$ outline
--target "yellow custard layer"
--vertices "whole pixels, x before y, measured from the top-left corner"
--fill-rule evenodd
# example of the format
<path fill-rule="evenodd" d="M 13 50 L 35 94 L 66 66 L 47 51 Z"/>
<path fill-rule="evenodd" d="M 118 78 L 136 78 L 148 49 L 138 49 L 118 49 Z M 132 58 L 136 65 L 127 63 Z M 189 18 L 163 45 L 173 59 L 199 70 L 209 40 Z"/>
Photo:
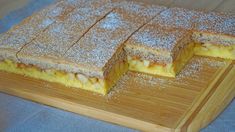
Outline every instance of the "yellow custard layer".
<path fill-rule="evenodd" d="M 9 60 L 5 60 L 0 62 L 0 70 L 4 71 L 23 75 L 34 78 L 45 80 L 51 82 L 61 83 L 62 84 L 66 86 L 71 87 L 79 88 L 99 93 L 104 95 L 107 94 L 110 89 L 111 88 L 115 85 L 117 80 L 128 70 L 128 66 L 126 62 L 125 61 L 121 61 L 114 66 L 111 70 L 111 72 L 107 75 L 106 79 L 102 79 L 93 77 L 87 77 L 81 74 L 70 73 L 66 73 L 61 71 L 51 70 L 41 70 L 35 67 L 31 66 L 26 66 L 23 64 L 18 64 L 13 62 Z"/>
<path fill-rule="evenodd" d="M 128 59 L 129 69 L 133 71 L 141 72 L 150 74 L 163 76 L 170 77 L 175 77 L 180 70 L 184 67 L 191 58 L 193 56 L 193 52 L 194 44 L 192 43 L 186 47 L 180 51 L 180 52 L 176 58 L 173 63 L 165 64 L 158 64 L 151 62 L 147 60 L 136 59 L 137 57 L 128 56 Z"/>
<path fill-rule="evenodd" d="M 227 59 L 233 59 L 234 61 L 235 57 L 235 44 L 231 46 L 222 46 L 206 43 L 204 44 L 196 44 L 195 49 L 194 47 L 194 51 L 195 55 L 207 56 L 212 57 L 217 57 Z"/>

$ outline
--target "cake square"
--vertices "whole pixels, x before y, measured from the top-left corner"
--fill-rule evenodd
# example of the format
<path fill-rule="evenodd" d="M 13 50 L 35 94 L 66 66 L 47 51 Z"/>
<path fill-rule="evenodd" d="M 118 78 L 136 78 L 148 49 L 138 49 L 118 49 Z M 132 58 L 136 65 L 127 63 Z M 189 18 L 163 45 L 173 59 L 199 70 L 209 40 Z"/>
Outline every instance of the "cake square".
<path fill-rule="evenodd" d="M 165 76 L 170 77 L 175 77 L 178 72 L 182 69 L 188 60 L 192 57 L 193 53 L 193 44 L 191 44 L 191 31 L 183 29 L 172 28 L 162 27 L 158 25 L 154 20 L 146 25 L 133 35 L 126 43 L 125 49 L 127 54 L 128 58 L 129 69 L 133 71 L 142 72 L 150 74 Z"/>
<path fill-rule="evenodd" d="M 73 9 L 66 17 L 60 14 L 60 19 L 52 23 L 33 39 L 28 43 L 24 44 L 17 53 L 17 58 L 20 62 L 16 62 L 7 60 L 0 64 L 0 69 L 3 70 L 53 82 L 61 83 L 67 86 L 81 88 L 103 94 L 107 94 L 108 91 L 128 68 L 125 53 L 123 49 L 124 43 L 131 35 L 148 22 L 155 17 L 158 13 L 166 8 L 162 7 L 133 2 L 119 2 L 115 1 L 114 3 L 108 0 L 104 0 L 100 1 L 89 1 L 84 4 L 81 7 Z"/>
<path fill-rule="evenodd" d="M 5 33 L 0 36 L 0 60 L 7 59 L 15 61 L 19 61 L 16 57 L 16 53 L 21 50 L 21 49 L 25 44 L 29 43 L 34 39 L 41 33 L 50 25 L 56 21 L 58 21 L 62 20 L 61 14 L 65 15 L 64 16 L 72 10 L 74 10 L 72 6 L 67 4 L 63 1 L 60 1 L 56 3 L 47 7 L 48 8 L 43 9 L 40 11 L 25 19 L 19 24 L 15 26 Z"/>
<path fill-rule="evenodd" d="M 38 37 L 28 44 L 24 46 L 24 47 L 17 55 L 21 63 L 37 65 L 39 67 L 43 69 L 54 68 L 54 66 L 61 61 L 63 61 L 62 57 L 68 49 L 83 37 L 86 32 L 101 19 L 113 9 L 110 6 L 103 3 L 109 2 L 109 0 L 100 0 L 98 1 L 90 1 L 82 6 L 77 8 L 72 12 L 68 16 L 66 20 L 54 23 L 50 26 L 42 33 Z M 54 64 L 54 65 L 50 65 L 46 63 Z"/>
<path fill-rule="evenodd" d="M 124 3 L 118 3 L 117 9 L 108 14 L 105 18 L 100 21 L 85 34 L 83 38 L 70 48 L 63 57 L 66 61 L 62 67 L 66 70 L 70 69 L 75 73 L 81 73 L 77 76 L 82 75 L 82 77 L 78 79 L 83 80 L 84 76 L 86 77 L 85 81 L 82 81 L 84 89 L 95 91 L 104 94 L 106 94 L 109 90 L 116 82 L 121 76 L 128 68 L 126 61 L 126 57 L 123 49 L 124 43 L 133 33 L 150 20 L 162 10 L 166 8 L 162 7 L 159 7 L 142 5 L 137 3 L 126 2 Z M 92 81 L 88 82 L 87 80 L 91 80 L 92 78 L 96 78 L 96 81 Z M 91 86 L 87 87 L 86 85 Z"/>
<path fill-rule="evenodd" d="M 195 50 L 195 54 L 197 55 L 208 56 L 224 58 L 229 59 L 235 59 L 235 15 L 217 13 L 213 12 L 209 12 L 211 13 L 205 13 L 201 15 L 197 18 L 195 22 L 196 24 L 193 35 L 193 39 L 197 45 L 196 44 Z"/>
<path fill-rule="evenodd" d="M 157 24 L 163 26 L 163 27 L 176 28 L 186 29 L 191 30 L 195 28 L 195 20 L 202 13 L 194 10 L 185 9 L 181 8 L 170 8 L 168 9 L 163 11 L 158 15 L 155 17 L 153 21 Z"/>
<path fill-rule="evenodd" d="M 171 8 L 162 12 L 154 19 L 156 23 L 157 23 L 162 26 L 172 28 L 181 28 L 194 31 L 193 32 L 192 37 L 192 39 L 196 44 L 194 51 L 196 55 L 209 56 L 213 57 L 217 57 L 229 59 L 235 59 L 235 16 L 230 14 L 210 12 L 206 12 L 179 8 Z"/>

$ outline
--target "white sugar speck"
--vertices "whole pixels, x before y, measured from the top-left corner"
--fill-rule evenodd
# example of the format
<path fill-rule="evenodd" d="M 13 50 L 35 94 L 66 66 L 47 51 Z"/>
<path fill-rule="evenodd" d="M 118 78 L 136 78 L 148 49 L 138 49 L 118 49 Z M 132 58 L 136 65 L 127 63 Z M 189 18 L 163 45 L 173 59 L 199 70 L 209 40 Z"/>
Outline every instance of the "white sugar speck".
<path fill-rule="evenodd" d="M 112 30 L 116 30 L 116 29 L 124 24 L 122 21 L 120 16 L 118 16 L 120 15 L 114 12 L 111 13 L 106 16 L 106 21 L 101 24 L 100 23 L 100 27 L 105 29 Z"/>

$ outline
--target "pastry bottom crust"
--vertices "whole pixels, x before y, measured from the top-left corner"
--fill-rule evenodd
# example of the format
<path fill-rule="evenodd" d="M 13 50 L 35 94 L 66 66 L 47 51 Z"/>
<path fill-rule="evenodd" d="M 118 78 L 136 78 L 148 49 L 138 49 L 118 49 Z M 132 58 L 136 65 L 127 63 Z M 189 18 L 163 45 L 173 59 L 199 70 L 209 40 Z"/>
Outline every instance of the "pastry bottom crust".
<path fill-rule="evenodd" d="M 200 44 L 199 43 L 195 45 L 194 51 L 195 55 L 206 56 L 213 57 L 217 57 L 227 59 L 233 59 L 234 61 L 235 57 L 235 45 L 229 46 L 222 46 L 208 43 Z"/>
<path fill-rule="evenodd" d="M 91 91 L 102 94 L 103 95 L 107 94 L 109 90 L 113 87 L 122 75 L 128 70 L 128 66 L 126 62 L 127 61 L 120 61 L 114 65 L 109 73 L 104 79 L 93 77 L 87 77 L 84 75 L 76 73 L 68 73 L 51 69 L 43 70 L 38 68 L 34 66 L 17 63 L 14 62 L 10 60 L 5 60 L 0 62 L 0 70 L 8 72 L 13 73 L 19 74 L 38 79 L 45 80 L 50 82 L 54 82 L 62 84 L 66 86 L 71 87 L 79 88 Z"/>
<path fill-rule="evenodd" d="M 150 74 L 163 76 L 170 77 L 175 77 L 187 63 L 191 58 L 193 55 L 193 53 L 194 43 L 190 43 L 189 45 L 182 49 L 176 58 L 173 62 L 174 63 L 162 64 L 156 63 L 145 60 L 136 59 L 137 57 L 128 56 L 128 59 L 129 69 L 133 71 L 141 72 Z"/>

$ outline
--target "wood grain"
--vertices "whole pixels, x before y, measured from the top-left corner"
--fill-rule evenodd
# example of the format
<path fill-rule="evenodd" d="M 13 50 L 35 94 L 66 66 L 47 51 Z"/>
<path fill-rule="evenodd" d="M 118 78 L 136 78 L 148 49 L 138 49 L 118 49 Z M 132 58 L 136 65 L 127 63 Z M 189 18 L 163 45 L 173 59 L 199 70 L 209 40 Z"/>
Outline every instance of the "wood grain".
<path fill-rule="evenodd" d="M 102 120 L 144 131 L 166 131 L 183 130 L 180 128 L 188 128 L 197 116 L 191 116 L 195 114 L 195 108 L 199 113 L 203 107 L 204 108 L 210 98 L 216 96 L 213 91 L 208 99 L 206 98 L 211 89 L 215 89 L 215 91 L 223 91 L 224 83 L 226 84 L 226 81 L 232 81 L 230 70 L 231 61 L 222 62 L 223 66 L 215 66 L 210 64 L 217 64 L 221 60 L 209 60 L 212 62 L 202 61 L 206 58 L 194 57 L 186 68 L 180 73 L 180 77 L 175 79 L 161 78 L 143 74 L 132 72 L 128 72 L 118 83 L 116 87 L 112 90 L 110 94 L 106 96 L 102 96 L 78 89 L 65 87 L 59 84 L 51 83 L 14 74 L 0 72 L 0 91 L 48 105 L 69 111 L 81 114 Z M 190 66 L 193 66 L 199 62 L 200 62 L 200 69 L 190 69 Z M 182 76 L 189 73 L 193 74 L 190 76 Z M 231 88 L 231 86 L 235 84 L 230 84 L 226 86 Z M 230 77 L 226 77 L 228 73 Z M 226 78 L 220 81 L 221 78 Z M 214 87 L 221 85 L 221 87 Z M 195 130 L 200 128 L 198 126 Z M 230 97 L 227 101 L 229 102 Z"/>
<path fill-rule="evenodd" d="M 192 122 L 188 127 L 188 131 L 195 131 L 206 126 L 217 117 L 220 112 L 224 110 L 224 109 L 230 102 L 235 96 L 235 83 L 234 79 L 235 71 L 235 66 L 231 66 L 232 68 L 225 78 L 223 82 L 219 84 L 211 96 L 204 105 L 207 107 L 202 107 L 202 109 L 198 112 L 196 116 Z"/>
<path fill-rule="evenodd" d="M 0 91 L 6 93 L 58 108 L 92 117 L 98 119 L 136 129 L 146 131 L 197 131 L 212 121 L 227 105 L 235 96 L 235 65 L 234 67 L 235 62 L 225 61 L 223 66 L 214 66 L 222 60 L 211 60 L 209 64 L 208 61 L 202 61 L 202 65 L 200 69 L 195 68 L 195 62 L 203 58 L 199 57 L 194 57 L 189 64 L 193 66 L 191 70 L 186 68 L 180 73 L 179 78 L 175 79 L 161 78 L 132 72 L 128 72 L 118 83 L 108 96 L 102 96 L 78 89 L 65 87 L 59 84 L 51 83 L 14 74 L 0 72 Z M 146 2 L 173 7 L 182 7 L 192 9 L 199 9 L 209 11 L 219 11 L 235 13 L 235 1 L 233 0 L 175 0 L 150 0 Z M 197 72 L 191 72 L 196 69 Z M 182 76 L 189 74 L 191 76 Z"/>

